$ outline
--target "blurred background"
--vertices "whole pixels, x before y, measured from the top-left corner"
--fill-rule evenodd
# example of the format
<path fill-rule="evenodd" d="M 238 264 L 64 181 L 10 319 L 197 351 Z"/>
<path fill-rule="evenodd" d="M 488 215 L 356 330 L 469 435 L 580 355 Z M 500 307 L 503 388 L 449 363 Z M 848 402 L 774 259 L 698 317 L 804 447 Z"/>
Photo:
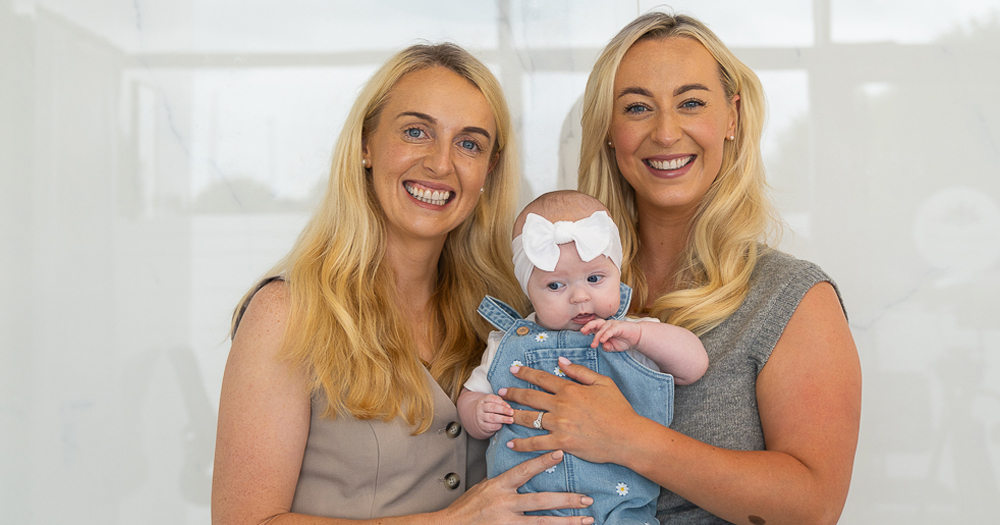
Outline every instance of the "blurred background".
<path fill-rule="evenodd" d="M 318 197 L 336 136 L 361 83 L 394 51 L 422 39 L 459 42 L 486 62 L 501 79 L 513 111 L 523 156 L 524 199 L 558 187 L 574 187 L 579 141 L 579 99 L 598 51 L 623 25 L 660 2 L 613 0 L 376 1 L 284 0 L 0 0 L 0 430 L 0 522 L 7 524 L 207 524 L 217 408 L 231 311 L 239 297 L 289 248 Z M 703 19 L 762 78 L 770 106 L 763 151 L 775 199 L 788 225 L 782 249 L 820 264 L 840 284 L 865 372 L 863 422 L 852 487 L 841 524 L 994 523 L 1000 513 L 1000 114 L 1000 0 L 677 0 L 668 7 Z"/>

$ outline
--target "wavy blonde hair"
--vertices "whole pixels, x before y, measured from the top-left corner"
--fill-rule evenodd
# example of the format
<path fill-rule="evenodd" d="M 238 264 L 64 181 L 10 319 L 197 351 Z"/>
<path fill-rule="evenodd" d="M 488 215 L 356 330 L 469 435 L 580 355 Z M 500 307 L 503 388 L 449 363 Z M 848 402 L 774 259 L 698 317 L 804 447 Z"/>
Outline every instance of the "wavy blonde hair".
<path fill-rule="evenodd" d="M 392 419 L 401 415 L 414 429 L 414 435 L 428 430 L 433 416 L 433 392 L 415 348 L 413 335 L 398 305 L 394 273 L 386 261 L 384 214 L 375 195 L 370 176 L 362 166 L 362 147 L 379 122 L 379 117 L 395 85 L 408 73 L 434 67 L 446 68 L 467 80 L 481 91 L 494 115 L 497 135 L 483 192 L 469 217 L 448 235 L 438 265 L 438 283 L 431 300 L 433 312 L 432 340 L 438 344 L 430 374 L 454 401 L 473 368 L 479 364 L 491 326 L 475 313 L 480 300 L 488 293 L 523 308 L 523 301 L 511 267 L 510 234 L 518 186 L 518 166 L 510 115 L 500 84 L 486 66 L 456 44 L 414 45 L 393 56 L 375 73 L 356 99 L 336 144 L 330 175 L 323 199 L 289 254 L 268 273 L 286 279 L 291 298 L 289 323 L 283 341 L 282 357 L 310 372 L 313 392 L 322 392 L 328 404 L 324 417 L 336 418 L 342 412 L 359 419 Z M 260 284 L 247 293 L 234 313 L 233 332 L 245 307 Z"/>
<path fill-rule="evenodd" d="M 641 40 L 677 37 L 692 39 L 702 44 L 716 60 L 727 101 L 739 94 L 735 141 L 726 141 L 720 172 L 703 198 L 693 217 L 679 272 L 675 277 L 675 290 L 655 299 L 649 310 L 650 314 L 666 322 L 687 328 L 700 335 L 717 326 L 741 305 L 749 289 L 749 280 L 761 251 L 776 241 L 781 226 L 769 197 L 760 150 L 760 143 L 765 117 L 765 102 L 762 87 L 756 75 L 733 54 L 704 24 L 689 16 L 653 12 L 641 16 L 622 29 L 606 46 L 596 63 L 586 85 L 582 122 L 583 130 L 578 185 L 580 190 L 595 196 L 607 205 L 621 230 L 624 255 L 622 280 L 634 289 L 633 310 L 643 310 L 648 300 L 648 283 L 638 263 L 638 218 L 634 191 L 622 175 L 608 142 L 614 105 L 614 80 L 622 59 L 631 46 Z"/>

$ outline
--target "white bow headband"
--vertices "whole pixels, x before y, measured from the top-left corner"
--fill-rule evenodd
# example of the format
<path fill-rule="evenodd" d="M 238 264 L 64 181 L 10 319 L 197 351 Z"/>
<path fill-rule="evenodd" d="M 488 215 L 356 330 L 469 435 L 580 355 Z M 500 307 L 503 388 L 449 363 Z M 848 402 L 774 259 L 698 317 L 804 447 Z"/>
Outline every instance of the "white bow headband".
<path fill-rule="evenodd" d="M 515 275 L 526 295 L 528 281 L 535 267 L 547 271 L 553 271 L 558 263 L 560 252 L 558 245 L 575 241 L 577 251 L 583 261 L 588 262 L 601 255 L 607 255 L 620 271 L 623 255 L 618 227 L 605 211 L 599 211 L 586 218 L 575 221 L 559 221 L 553 223 L 534 213 L 528 213 L 521 234 L 512 240 L 512 246 Z"/>

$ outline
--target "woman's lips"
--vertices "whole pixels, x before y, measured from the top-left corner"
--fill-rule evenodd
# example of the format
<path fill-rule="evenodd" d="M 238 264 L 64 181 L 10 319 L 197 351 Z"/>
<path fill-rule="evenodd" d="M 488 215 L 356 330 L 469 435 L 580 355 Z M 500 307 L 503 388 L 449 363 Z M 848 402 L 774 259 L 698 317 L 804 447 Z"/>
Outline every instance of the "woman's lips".
<path fill-rule="evenodd" d="M 409 195 L 421 202 L 437 206 L 442 206 L 446 204 L 455 193 L 451 191 L 442 189 L 433 189 L 417 183 L 408 181 L 404 183 L 404 187 Z"/>
<path fill-rule="evenodd" d="M 679 177 L 689 171 L 697 155 L 684 155 L 671 158 L 647 158 L 643 162 L 654 176 L 665 178 Z"/>

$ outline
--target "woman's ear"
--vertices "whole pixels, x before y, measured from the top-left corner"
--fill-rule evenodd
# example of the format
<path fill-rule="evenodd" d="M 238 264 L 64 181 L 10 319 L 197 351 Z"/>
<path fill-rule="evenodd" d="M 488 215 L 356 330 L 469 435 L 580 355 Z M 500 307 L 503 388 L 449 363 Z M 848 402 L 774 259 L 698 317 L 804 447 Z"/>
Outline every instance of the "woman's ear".
<path fill-rule="evenodd" d="M 740 112 L 740 103 L 741 103 L 739 94 L 734 94 L 730 102 L 730 119 L 726 135 L 727 137 L 736 135 L 735 134 Z"/>
<path fill-rule="evenodd" d="M 363 167 L 367 168 L 371 168 L 372 164 L 369 152 L 367 145 L 367 141 L 363 140 L 362 145 L 362 163 Z"/>

